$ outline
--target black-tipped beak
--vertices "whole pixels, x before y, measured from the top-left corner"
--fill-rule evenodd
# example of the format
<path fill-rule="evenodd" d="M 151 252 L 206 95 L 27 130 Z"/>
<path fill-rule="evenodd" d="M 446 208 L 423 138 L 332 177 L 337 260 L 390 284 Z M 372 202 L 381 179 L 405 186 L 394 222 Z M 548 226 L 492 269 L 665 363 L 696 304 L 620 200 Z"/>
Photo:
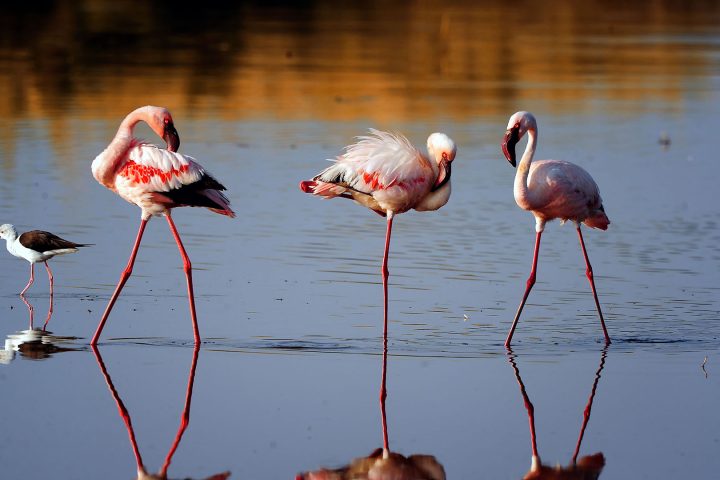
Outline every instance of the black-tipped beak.
<path fill-rule="evenodd" d="M 444 158 L 439 165 L 439 173 L 436 182 L 431 191 L 435 191 L 439 189 L 443 186 L 450 181 L 451 175 L 451 162 Z"/>
<path fill-rule="evenodd" d="M 503 141 L 501 145 L 503 152 L 510 164 L 514 167 L 516 167 L 516 158 L 515 147 L 519 139 L 519 128 L 520 127 L 516 126 L 506 131 Z"/>
<path fill-rule="evenodd" d="M 179 134 L 175 128 L 173 123 L 169 123 L 165 126 L 163 138 L 167 144 L 167 150 L 173 152 L 177 152 L 180 144 Z"/>

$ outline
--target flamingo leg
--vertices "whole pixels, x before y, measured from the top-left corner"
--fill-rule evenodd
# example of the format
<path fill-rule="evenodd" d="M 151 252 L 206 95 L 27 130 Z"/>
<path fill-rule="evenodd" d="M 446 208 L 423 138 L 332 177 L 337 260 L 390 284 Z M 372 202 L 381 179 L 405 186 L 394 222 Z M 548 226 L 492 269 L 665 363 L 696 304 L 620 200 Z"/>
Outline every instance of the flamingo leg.
<path fill-rule="evenodd" d="M 52 272 L 46 260 L 44 263 L 46 270 L 48 274 L 50 294 L 52 297 L 53 293 L 54 280 Z"/>
<path fill-rule="evenodd" d="M 96 346 L 107 319 L 119 295 L 132 272 L 137 253 L 140 245 L 143 234 L 149 218 L 142 218 L 135 242 L 127 265 L 125 269 L 122 273 L 120 279 L 101 319 L 94 335 L 90 343 L 92 346 Z"/>
<path fill-rule="evenodd" d="M 388 210 L 387 215 L 387 226 L 385 246 L 382 267 L 382 274 L 384 298 L 384 324 L 383 337 L 386 343 L 387 341 L 388 327 L 388 279 L 389 275 L 388 266 L 388 259 L 390 242 L 393 218 L 394 218 L 394 212 Z"/>
<path fill-rule="evenodd" d="M 20 293 L 20 295 L 24 295 L 26 292 L 34 282 L 34 263 L 30 263 L 30 277 L 28 283 Z"/>
<path fill-rule="evenodd" d="M 190 410 L 195 374 L 200 345 L 196 343 L 194 348 L 186 392 L 186 396 L 180 426 L 177 432 L 173 443 L 167 455 L 159 474 L 160 478 L 166 478 L 167 474 L 167 470 L 169 467 L 173 456 L 189 423 L 190 417 Z"/>
<path fill-rule="evenodd" d="M 611 341 L 607 331 L 600 305 L 596 291 L 594 280 L 592 267 L 589 260 L 581 230 L 579 223 L 577 229 L 579 239 L 586 265 L 586 275 L 589 281 L 599 315 L 605 339 L 605 344 L 610 344 Z"/>
<path fill-rule="evenodd" d="M 534 250 L 533 261 L 530 275 L 526 283 L 526 288 L 521 302 L 518 308 L 512 325 L 505 342 L 506 349 L 510 347 L 511 341 L 520 316 L 527 299 L 532 288 L 535 283 L 538 257 L 542 231 L 538 231 L 536 234 L 536 240 Z"/>
<path fill-rule="evenodd" d="M 184 270 L 186 275 L 189 304 L 193 327 L 194 339 L 196 346 L 201 343 L 196 313 L 193 289 L 192 274 L 192 268 L 190 260 L 185 250 L 179 235 L 169 212 L 166 216 L 167 221 L 174 237 L 183 260 Z"/>

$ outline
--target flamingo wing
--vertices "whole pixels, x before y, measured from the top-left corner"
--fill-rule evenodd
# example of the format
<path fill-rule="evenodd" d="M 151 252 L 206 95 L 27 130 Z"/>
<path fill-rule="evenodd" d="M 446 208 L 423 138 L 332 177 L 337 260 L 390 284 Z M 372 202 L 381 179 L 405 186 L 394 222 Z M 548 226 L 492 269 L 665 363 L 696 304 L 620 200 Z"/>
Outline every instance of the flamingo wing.
<path fill-rule="evenodd" d="M 164 209 L 179 206 L 188 206 L 205 207 L 223 215 L 234 216 L 227 198 L 222 192 L 227 189 L 206 171 L 194 158 L 160 148 L 154 145 L 141 143 L 134 146 L 128 151 L 126 161 L 117 173 L 116 186 L 118 193 L 129 201 L 137 204 L 154 214 L 162 213 Z"/>
<path fill-rule="evenodd" d="M 598 186 L 589 173 L 577 165 L 569 162 L 557 160 L 545 160 L 532 163 L 529 181 L 537 199 L 545 198 L 545 205 L 538 210 L 544 211 L 549 217 L 565 219 L 577 219 L 581 221 L 591 215 L 594 211 L 602 209 L 602 202 Z"/>
<path fill-rule="evenodd" d="M 164 192 L 169 192 L 200 181 L 205 174 L 204 168 L 196 162 L 194 158 L 166 150 L 150 144 L 141 143 L 135 146 L 128 151 L 126 162 L 118 172 L 118 176 L 131 186 L 142 187 L 145 191 Z"/>
<path fill-rule="evenodd" d="M 432 168 L 428 160 L 402 135 L 370 129 L 370 135 L 357 137 L 358 141 L 347 147 L 345 153 L 337 158 L 334 164 L 322 171 L 314 180 L 325 183 L 315 188 L 315 194 L 334 196 L 342 193 L 347 189 L 371 195 L 375 192 L 385 190 L 392 187 L 432 181 Z"/>

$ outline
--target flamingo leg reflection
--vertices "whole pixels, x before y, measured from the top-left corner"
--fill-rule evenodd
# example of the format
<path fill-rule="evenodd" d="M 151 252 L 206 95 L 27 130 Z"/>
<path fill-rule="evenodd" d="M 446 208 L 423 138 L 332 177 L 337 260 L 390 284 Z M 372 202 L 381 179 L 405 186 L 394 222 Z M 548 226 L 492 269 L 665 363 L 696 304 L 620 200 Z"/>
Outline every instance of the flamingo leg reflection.
<path fill-rule="evenodd" d="M 389 445 L 387 427 L 386 412 L 385 403 L 387 395 L 386 385 L 387 371 L 387 336 L 383 343 L 383 360 L 381 380 L 381 386 L 379 398 L 380 402 L 383 439 L 384 456 L 389 453 Z"/>
<path fill-rule="evenodd" d="M 147 473 L 139 450 L 130 415 L 114 385 L 103 360 L 99 350 L 95 345 L 90 345 L 95 356 L 106 383 L 117 405 L 119 413 L 125 424 L 136 461 L 138 473 Z M 180 425 L 159 474 L 160 478 L 166 478 L 167 470 L 189 423 L 190 415 L 190 409 L 196 369 L 200 346 L 196 344 L 193 351 L 193 355 L 189 373 L 184 405 L 181 417 Z"/>

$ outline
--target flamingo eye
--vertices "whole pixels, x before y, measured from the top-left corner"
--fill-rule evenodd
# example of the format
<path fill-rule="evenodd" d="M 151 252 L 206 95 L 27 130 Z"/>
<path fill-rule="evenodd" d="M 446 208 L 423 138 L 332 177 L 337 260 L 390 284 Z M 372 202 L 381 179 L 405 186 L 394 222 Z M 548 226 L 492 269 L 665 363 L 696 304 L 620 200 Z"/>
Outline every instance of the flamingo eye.
<path fill-rule="evenodd" d="M 448 154 L 445 152 L 442 153 L 442 158 L 443 160 L 448 161 Z"/>

